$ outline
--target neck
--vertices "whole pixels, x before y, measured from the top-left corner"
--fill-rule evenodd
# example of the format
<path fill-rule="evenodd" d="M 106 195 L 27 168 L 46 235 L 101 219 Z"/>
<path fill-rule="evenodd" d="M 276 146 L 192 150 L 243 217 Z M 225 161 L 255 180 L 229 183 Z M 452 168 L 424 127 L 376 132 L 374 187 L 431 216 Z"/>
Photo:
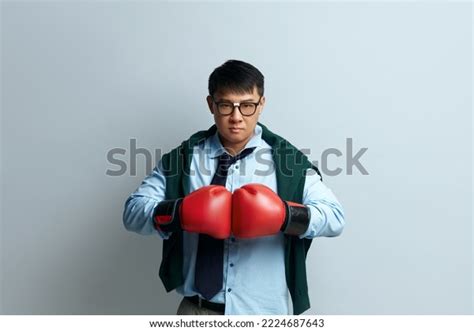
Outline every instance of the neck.
<path fill-rule="evenodd" d="M 238 155 L 244 148 L 253 135 L 247 139 L 245 141 L 234 144 L 224 141 L 220 135 L 219 133 L 219 138 L 223 146 L 228 153 L 233 156 Z"/>

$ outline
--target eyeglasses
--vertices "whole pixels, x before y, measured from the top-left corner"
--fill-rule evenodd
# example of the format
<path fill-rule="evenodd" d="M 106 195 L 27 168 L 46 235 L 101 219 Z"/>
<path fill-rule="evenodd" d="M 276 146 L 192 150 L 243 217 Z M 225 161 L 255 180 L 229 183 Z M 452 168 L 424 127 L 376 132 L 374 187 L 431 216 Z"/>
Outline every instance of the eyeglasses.
<path fill-rule="evenodd" d="M 257 108 L 260 103 L 262 96 L 259 99 L 259 101 L 255 103 L 251 102 L 234 103 L 230 102 L 217 102 L 212 98 L 214 103 L 217 105 L 217 108 L 220 115 L 226 116 L 232 114 L 236 106 L 239 109 L 240 113 L 244 116 L 251 116 L 255 113 Z"/>

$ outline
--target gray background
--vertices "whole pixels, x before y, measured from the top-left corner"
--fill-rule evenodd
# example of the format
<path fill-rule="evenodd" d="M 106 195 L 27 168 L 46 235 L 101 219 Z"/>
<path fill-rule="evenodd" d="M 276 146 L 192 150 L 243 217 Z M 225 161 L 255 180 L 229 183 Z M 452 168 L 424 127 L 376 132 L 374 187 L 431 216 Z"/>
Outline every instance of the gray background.
<path fill-rule="evenodd" d="M 343 174 L 323 177 L 345 207 L 347 225 L 341 237 L 315 239 L 307 261 L 312 314 L 473 314 L 472 177 L 472 31 L 471 3 L 229 3 L 161 3 L 129 2 L 2 2 L 2 118 L 1 133 L 2 163 L 1 312 L 5 314 L 174 314 L 180 297 L 174 293 L 167 294 L 157 276 L 162 246 L 159 238 L 127 232 L 122 224 L 123 203 L 148 172 L 144 156 L 139 154 L 136 175 L 128 171 L 120 176 L 106 176 L 107 169 L 118 170 L 105 157 L 112 148 L 124 148 L 127 154 L 116 157 L 130 165 L 130 140 L 136 139 L 138 147 L 166 152 L 194 132 L 213 124 L 205 103 L 208 76 L 215 67 L 233 57 L 254 63 L 265 74 L 267 104 L 260 120 L 300 148 L 311 148 L 311 160 L 319 160 L 323 149 L 339 148 L 344 157 L 331 156 L 329 168 L 342 167 Z M 345 138 L 353 138 L 354 153 L 365 146 L 368 150 L 360 160 L 370 174 L 363 176 L 356 168 L 351 176 L 345 171 Z"/>

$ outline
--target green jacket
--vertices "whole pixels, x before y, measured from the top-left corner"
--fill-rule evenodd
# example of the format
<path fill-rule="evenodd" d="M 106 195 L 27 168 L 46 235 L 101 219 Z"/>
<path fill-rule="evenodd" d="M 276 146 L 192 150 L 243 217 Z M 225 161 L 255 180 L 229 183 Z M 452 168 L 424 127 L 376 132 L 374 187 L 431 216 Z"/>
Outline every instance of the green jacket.
<path fill-rule="evenodd" d="M 272 147 L 272 151 L 276 174 L 278 195 L 284 200 L 302 203 L 306 169 L 313 168 L 321 176 L 317 168 L 313 166 L 306 156 L 283 138 L 271 132 L 262 124 L 258 123 L 262 128 L 262 139 Z M 214 134 L 218 128 L 214 125 L 207 130 L 197 132 L 179 146 L 162 157 L 162 163 L 166 180 L 166 199 L 175 199 L 185 196 L 188 192 L 189 171 L 192 157 L 193 147 Z M 305 262 L 307 253 L 312 241 L 311 239 L 300 239 L 296 236 L 285 235 L 285 270 L 287 285 L 292 299 L 294 315 L 298 315 L 310 308 L 308 293 Z M 171 291 L 184 283 L 183 271 L 183 231 L 173 232 L 169 239 L 163 241 L 163 254 L 159 274 L 167 292 Z"/>

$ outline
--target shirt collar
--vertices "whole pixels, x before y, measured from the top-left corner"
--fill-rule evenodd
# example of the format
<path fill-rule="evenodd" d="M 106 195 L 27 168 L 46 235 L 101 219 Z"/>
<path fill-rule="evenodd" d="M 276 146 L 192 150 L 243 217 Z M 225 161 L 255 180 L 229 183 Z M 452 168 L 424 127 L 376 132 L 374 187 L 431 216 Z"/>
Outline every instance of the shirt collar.
<path fill-rule="evenodd" d="M 222 153 L 226 152 L 220 140 L 218 134 L 218 130 L 214 135 L 210 137 L 209 143 L 210 153 L 210 158 L 215 158 L 222 154 Z M 262 128 L 257 124 L 254 130 L 253 136 L 251 138 L 244 147 L 245 148 L 259 147 L 261 145 L 262 135 Z"/>

